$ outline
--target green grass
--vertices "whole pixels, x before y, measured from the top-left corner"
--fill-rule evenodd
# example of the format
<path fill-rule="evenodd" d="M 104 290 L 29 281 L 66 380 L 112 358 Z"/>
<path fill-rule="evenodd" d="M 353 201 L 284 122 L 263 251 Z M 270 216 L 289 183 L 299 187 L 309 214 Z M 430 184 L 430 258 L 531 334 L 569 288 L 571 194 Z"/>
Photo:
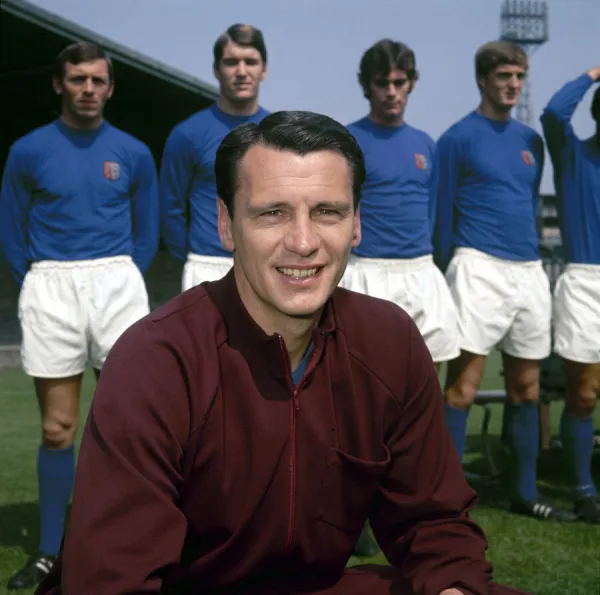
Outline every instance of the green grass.
<path fill-rule="evenodd" d="M 489 542 L 489 558 L 495 568 L 495 579 L 539 595 L 593 595 L 599 593 L 600 575 L 600 528 L 581 524 L 563 525 L 540 522 L 507 513 L 506 495 L 497 487 L 482 484 L 479 488 L 481 503 L 473 515 L 486 532 Z M 4 586 L 11 573 L 21 566 L 38 543 L 38 512 L 35 461 L 40 433 L 39 415 L 30 380 L 19 371 L 0 373 L 0 594 L 6 593 Z M 569 506 L 569 491 L 561 456 L 549 455 L 539 461 L 539 485 L 541 493 Z M 468 452 L 465 456 L 465 467 L 474 471 L 482 468 L 479 436 L 482 414 L 480 408 L 473 408 L 469 422 Z M 493 356 L 488 363 L 483 388 L 497 388 L 501 386 L 498 357 Z M 85 377 L 80 419 L 85 420 L 94 386 L 93 373 Z M 495 438 L 499 433 L 501 410 L 495 407 L 492 417 L 491 431 Z M 594 455 L 594 476 L 600 486 L 600 452 Z M 561 404 L 552 406 L 553 423 L 556 430 Z M 596 415 L 596 429 L 600 428 L 600 408 Z M 381 555 L 370 561 L 386 563 Z M 20 591 L 19 595 L 31 595 L 34 591 Z M 353 563 L 366 561 L 353 559 Z"/>

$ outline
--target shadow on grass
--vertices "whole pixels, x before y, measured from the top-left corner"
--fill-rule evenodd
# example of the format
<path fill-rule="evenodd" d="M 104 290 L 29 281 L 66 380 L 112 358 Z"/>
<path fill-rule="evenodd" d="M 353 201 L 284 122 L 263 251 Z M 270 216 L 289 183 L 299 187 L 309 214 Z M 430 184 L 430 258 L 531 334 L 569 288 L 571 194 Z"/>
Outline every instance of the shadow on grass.
<path fill-rule="evenodd" d="M 499 436 L 489 436 L 490 449 L 501 475 L 494 481 L 490 476 L 490 468 L 486 459 L 482 454 L 464 464 L 465 472 L 469 474 L 469 482 L 478 493 L 481 505 L 502 510 L 508 510 L 511 495 L 510 482 L 512 467 L 511 460 L 504 455 Z M 537 465 L 537 479 L 539 492 L 541 496 L 556 502 L 570 505 L 573 494 L 569 467 L 563 452 L 559 451 L 540 452 Z M 592 476 L 596 485 L 600 487 L 600 449 L 595 449 L 592 458 Z M 467 437 L 467 452 L 482 453 L 483 447 L 481 436 L 477 435 Z"/>
<path fill-rule="evenodd" d="M 36 551 L 39 545 L 40 531 L 39 527 L 40 519 L 40 514 L 38 502 L 27 502 L 25 503 L 13 503 L 0 506 L 0 548 L 21 548 L 28 556 Z M 66 518 L 68 519 L 71 507 L 69 506 L 66 513 Z"/>
<path fill-rule="evenodd" d="M 39 506 L 37 503 L 27 502 L 25 503 L 17 503 L 0 506 L 0 548 L 20 547 L 28 554 L 34 553 L 39 544 Z"/>

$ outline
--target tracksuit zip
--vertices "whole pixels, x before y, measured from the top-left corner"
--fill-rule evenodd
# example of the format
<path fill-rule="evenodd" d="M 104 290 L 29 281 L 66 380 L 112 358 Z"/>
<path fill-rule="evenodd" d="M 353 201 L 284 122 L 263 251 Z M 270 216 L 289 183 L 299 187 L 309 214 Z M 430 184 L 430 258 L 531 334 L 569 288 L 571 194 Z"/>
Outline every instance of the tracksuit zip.
<path fill-rule="evenodd" d="M 282 353 L 286 368 L 287 379 L 292 393 L 292 399 L 290 402 L 290 460 L 289 464 L 290 482 L 289 517 L 287 538 L 285 552 L 289 554 L 292 544 L 294 535 L 295 513 L 296 481 L 296 416 L 300 409 L 300 404 L 298 394 L 306 376 L 311 373 L 319 358 L 319 354 L 313 354 L 313 358 L 303 377 L 300 381 L 297 386 L 293 386 L 291 370 L 288 353 L 282 336 L 278 336 Z"/>
<path fill-rule="evenodd" d="M 294 533 L 295 513 L 296 477 L 296 413 L 300 408 L 297 389 L 294 389 L 290 409 L 291 446 L 290 451 L 290 495 L 289 516 L 288 533 L 285 551 L 288 553 L 291 548 Z"/>
<path fill-rule="evenodd" d="M 290 485 L 289 512 L 289 517 L 287 537 L 285 551 L 289 553 L 293 539 L 295 515 L 296 463 L 295 459 L 296 427 L 296 412 L 299 408 L 298 391 L 299 386 L 292 388 L 292 399 L 290 402 L 290 459 L 289 463 Z M 291 378 L 292 378 L 289 358 L 283 338 L 280 335 L 279 340 L 286 369 L 286 374 L 289 386 L 293 386 Z"/>

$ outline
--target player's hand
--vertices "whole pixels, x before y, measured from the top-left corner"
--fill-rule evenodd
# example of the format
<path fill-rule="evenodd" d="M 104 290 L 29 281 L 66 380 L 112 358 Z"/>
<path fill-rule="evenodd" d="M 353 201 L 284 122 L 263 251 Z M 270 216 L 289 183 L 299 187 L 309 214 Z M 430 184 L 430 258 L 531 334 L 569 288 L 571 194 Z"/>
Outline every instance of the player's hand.
<path fill-rule="evenodd" d="M 597 82 L 600 81 L 600 66 L 597 66 L 597 67 L 590 69 L 587 73 L 591 78 Z"/>
<path fill-rule="evenodd" d="M 464 593 L 454 588 L 450 588 L 452 589 L 447 589 L 441 592 L 440 595 L 464 595 Z"/>

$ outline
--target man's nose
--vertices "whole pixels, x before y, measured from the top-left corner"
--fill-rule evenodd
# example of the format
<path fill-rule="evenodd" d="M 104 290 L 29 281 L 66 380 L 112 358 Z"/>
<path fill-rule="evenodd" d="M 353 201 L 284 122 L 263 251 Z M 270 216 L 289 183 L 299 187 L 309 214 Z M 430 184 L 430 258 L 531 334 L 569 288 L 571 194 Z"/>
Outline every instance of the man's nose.
<path fill-rule="evenodd" d="M 512 88 L 516 88 L 520 86 L 522 84 L 523 80 L 517 75 L 512 75 L 509 80 L 509 84 Z"/>
<path fill-rule="evenodd" d="M 93 93 L 94 89 L 94 88 L 91 78 L 90 80 L 89 78 L 85 80 L 83 87 L 83 92 L 89 94 Z"/>
<path fill-rule="evenodd" d="M 285 246 L 288 251 L 295 253 L 303 257 L 309 257 L 320 248 L 320 237 L 317 231 L 315 223 L 308 216 L 295 218 L 291 223 L 285 240 Z"/>
<path fill-rule="evenodd" d="M 393 82 L 389 82 L 386 89 L 386 94 L 388 98 L 392 98 L 396 96 L 398 90 L 395 83 Z"/>

